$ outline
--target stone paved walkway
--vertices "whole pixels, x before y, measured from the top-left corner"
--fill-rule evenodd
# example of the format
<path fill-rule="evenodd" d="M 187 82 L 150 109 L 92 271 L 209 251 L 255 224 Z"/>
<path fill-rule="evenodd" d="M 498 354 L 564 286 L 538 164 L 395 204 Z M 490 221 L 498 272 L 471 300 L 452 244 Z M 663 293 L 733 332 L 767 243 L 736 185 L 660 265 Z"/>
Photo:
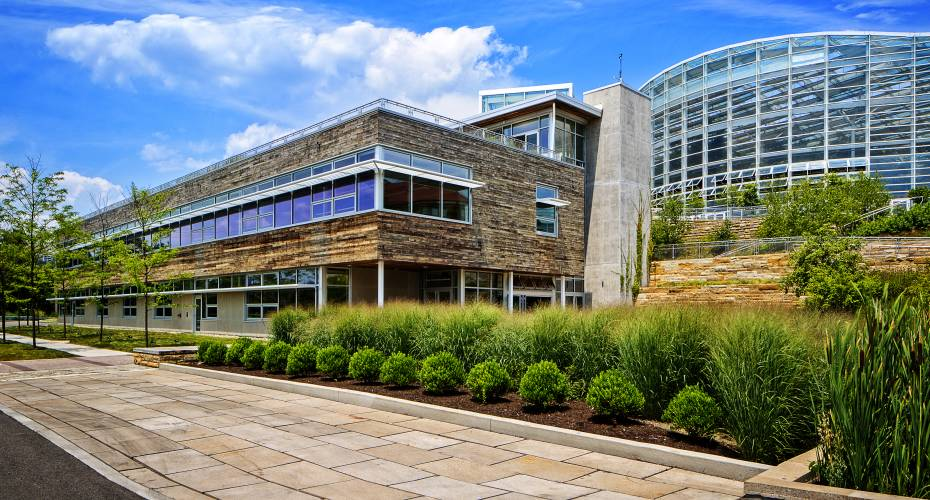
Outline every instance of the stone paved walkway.
<path fill-rule="evenodd" d="M 129 365 L 133 363 L 132 355 L 124 352 L 73 344 L 67 341 L 60 341 L 37 339 L 36 343 L 38 347 L 66 352 L 75 356 L 68 358 L 59 358 L 13 361 L 0 361 L 0 380 L 4 379 L 3 375 L 11 373 L 55 370 L 59 371 L 63 370 L 80 369 L 97 366 L 110 366 Z M 29 336 L 18 335 L 7 333 L 7 340 L 31 345 L 33 339 Z"/>
<path fill-rule="evenodd" d="M 167 496 L 177 498 L 315 498 L 377 498 L 381 500 L 421 497 L 444 498 L 666 498 L 732 498 L 742 494 L 742 482 L 451 424 L 209 378 L 156 370 L 114 369 L 92 373 L 0 381 L 0 407 L 5 406 L 40 423 L 138 483 Z"/>

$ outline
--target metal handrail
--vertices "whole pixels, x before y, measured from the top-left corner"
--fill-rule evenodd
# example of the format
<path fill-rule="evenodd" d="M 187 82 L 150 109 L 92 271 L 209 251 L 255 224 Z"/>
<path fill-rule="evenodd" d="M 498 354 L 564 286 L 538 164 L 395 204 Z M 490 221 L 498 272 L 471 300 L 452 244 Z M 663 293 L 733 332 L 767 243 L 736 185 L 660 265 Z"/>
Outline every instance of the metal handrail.
<path fill-rule="evenodd" d="M 756 255 L 786 252 L 793 250 L 802 244 L 806 239 L 802 237 L 784 237 L 782 238 L 766 238 L 747 240 L 733 240 L 710 242 L 699 242 L 656 246 L 653 250 L 653 260 L 673 260 L 697 258 L 723 257 L 741 255 Z M 845 239 L 857 240 L 869 245 L 888 247 L 899 249 L 906 245 L 930 248 L 930 237 L 841 237 Z"/>
<path fill-rule="evenodd" d="M 737 219 L 761 216 L 767 214 L 767 207 L 763 205 L 758 206 L 738 207 L 723 206 L 696 208 L 685 208 L 683 214 L 683 218 L 690 220 L 720 220 Z M 657 214 L 661 209 L 661 207 L 653 207 L 653 214 Z"/>
<path fill-rule="evenodd" d="M 574 163 L 564 162 L 562 154 L 554 150 L 546 148 L 456 120 L 387 99 L 381 98 L 272 140 L 172 180 L 148 189 L 153 193 L 165 190 L 276 148 L 334 127 L 344 122 L 378 110 L 390 112 L 442 127 L 452 131 L 521 151 L 555 160 L 577 167 Z M 84 215 L 86 219 L 127 204 L 130 200 L 124 199 Z"/>

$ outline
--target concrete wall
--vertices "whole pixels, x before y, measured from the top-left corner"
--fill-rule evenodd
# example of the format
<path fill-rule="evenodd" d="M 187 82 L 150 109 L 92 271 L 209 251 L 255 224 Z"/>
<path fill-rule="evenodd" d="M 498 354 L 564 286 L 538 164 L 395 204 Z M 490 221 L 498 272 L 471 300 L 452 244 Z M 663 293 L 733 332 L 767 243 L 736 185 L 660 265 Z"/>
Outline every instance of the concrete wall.
<path fill-rule="evenodd" d="M 647 276 L 646 248 L 649 238 L 650 194 L 650 149 L 651 145 L 650 104 L 647 97 L 619 83 L 585 93 L 583 102 L 602 108 L 602 119 L 588 127 L 585 190 L 586 243 L 584 272 L 586 293 L 590 293 L 590 302 L 594 307 L 632 302 L 630 290 L 635 274 L 635 263 L 638 257 L 643 270 L 643 285 Z M 643 247 L 637 252 L 636 233 L 638 220 L 642 221 Z"/>

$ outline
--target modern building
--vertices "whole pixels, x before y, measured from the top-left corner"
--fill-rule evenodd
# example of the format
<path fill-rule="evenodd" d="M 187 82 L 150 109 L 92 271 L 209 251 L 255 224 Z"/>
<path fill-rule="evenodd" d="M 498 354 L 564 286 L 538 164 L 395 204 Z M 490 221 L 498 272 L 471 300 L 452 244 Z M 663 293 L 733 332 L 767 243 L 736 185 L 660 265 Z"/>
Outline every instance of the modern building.
<path fill-rule="evenodd" d="M 643 85 L 640 90 L 651 98 L 652 126 L 652 193 L 654 198 L 679 195 L 704 197 L 711 205 L 729 187 L 755 183 L 762 192 L 781 189 L 801 179 L 814 179 L 829 173 L 845 175 L 863 173 L 880 177 L 894 197 L 902 197 L 913 187 L 930 185 L 930 33 L 827 32 L 790 35 L 754 40 L 709 51 L 670 66 Z"/>
<path fill-rule="evenodd" d="M 72 322 L 95 325 L 101 313 L 107 326 L 139 327 L 148 313 L 150 327 L 174 330 L 263 333 L 272 314 L 286 307 L 317 309 L 333 304 L 382 304 L 392 299 L 457 304 L 482 300 L 515 311 L 548 304 L 576 307 L 627 302 L 636 260 L 644 265 L 645 249 L 636 247 L 636 226 L 649 228 L 642 215 L 649 202 L 649 143 L 648 98 L 617 83 L 585 94 L 583 102 L 556 91 L 535 96 L 523 88 L 520 100 L 460 122 L 387 100 L 377 100 L 152 189 L 164 193 L 171 210 L 158 224 L 168 231 L 163 243 L 179 250 L 158 272 L 160 280 L 170 280 L 170 303 L 146 311 L 134 288 L 112 283 L 108 305 L 95 308 L 92 290 L 80 290 L 68 298 Z M 86 227 L 99 236 L 115 230 L 129 235 L 127 241 L 141 237 L 124 200 L 85 217 Z"/>
<path fill-rule="evenodd" d="M 573 83 L 563 83 L 557 84 L 510 88 L 488 89 L 479 91 L 479 106 L 482 113 L 506 106 L 518 103 L 525 100 L 534 98 L 548 94 L 559 94 L 574 98 Z"/>

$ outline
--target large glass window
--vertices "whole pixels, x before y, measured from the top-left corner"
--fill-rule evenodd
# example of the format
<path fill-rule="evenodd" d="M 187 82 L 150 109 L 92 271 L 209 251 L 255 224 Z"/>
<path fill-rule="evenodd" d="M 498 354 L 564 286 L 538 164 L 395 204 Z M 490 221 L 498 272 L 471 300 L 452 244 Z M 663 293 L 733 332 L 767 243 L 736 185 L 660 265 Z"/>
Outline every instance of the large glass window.
<path fill-rule="evenodd" d="M 436 217 L 441 217 L 442 192 L 441 182 L 432 180 L 413 177 L 412 200 L 413 213 Z"/>
<path fill-rule="evenodd" d="M 125 317 L 137 317 L 137 297 L 126 297 L 123 299 L 122 314 Z"/>
<path fill-rule="evenodd" d="M 500 273 L 472 271 L 466 271 L 464 274 L 464 282 L 465 300 L 468 302 L 476 302 L 480 301 L 492 304 L 499 304 L 503 302 L 503 275 Z"/>
<path fill-rule="evenodd" d="M 334 268 L 328 268 L 326 275 L 326 296 L 328 304 L 345 304 L 349 302 L 350 284 L 350 274 L 348 269 Z"/>
<path fill-rule="evenodd" d="M 313 186 L 312 190 L 313 212 L 313 219 L 328 217 L 332 215 L 332 182 L 326 182 Z"/>
<path fill-rule="evenodd" d="M 373 209 L 375 205 L 375 176 L 373 172 L 368 172 L 357 175 L 357 201 L 358 205 L 357 209 L 360 211 Z"/>
<path fill-rule="evenodd" d="M 406 212 L 410 212 L 410 176 L 389 171 L 384 173 L 384 179 L 383 200 L 385 209 Z"/>
<path fill-rule="evenodd" d="M 173 315 L 173 310 L 171 304 L 166 304 L 155 307 L 154 312 L 154 318 L 163 320 L 172 319 Z"/>
<path fill-rule="evenodd" d="M 536 192 L 536 230 L 538 234 L 549 236 L 557 236 L 558 232 L 558 226 L 557 207 L 552 204 L 552 200 L 558 199 L 558 189 L 554 187 L 545 185 L 537 185 Z"/>
<path fill-rule="evenodd" d="M 278 311 L 279 305 L 278 290 L 259 290 L 255 291 L 246 291 L 245 319 L 254 321 L 269 318 Z"/>
<path fill-rule="evenodd" d="M 450 184 L 444 184 L 443 189 L 443 208 L 442 217 L 449 219 L 463 221 L 469 221 L 470 190 L 468 188 L 457 186 Z"/>
<path fill-rule="evenodd" d="M 286 193 L 275 197 L 274 205 L 274 227 L 280 227 L 289 225 L 293 222 L 292 217 L 292 206 L 291 193 Z"/>

